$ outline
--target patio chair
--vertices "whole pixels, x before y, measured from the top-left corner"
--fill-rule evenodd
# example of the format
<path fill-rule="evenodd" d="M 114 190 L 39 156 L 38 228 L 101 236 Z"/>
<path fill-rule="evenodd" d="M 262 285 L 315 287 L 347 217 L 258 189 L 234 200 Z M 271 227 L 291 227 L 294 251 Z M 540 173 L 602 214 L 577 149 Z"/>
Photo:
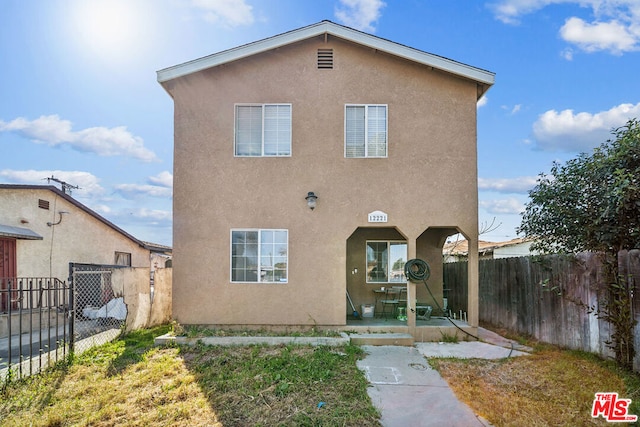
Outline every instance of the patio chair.
<path fill-rule="evenodd" d="M 391 287 L 386 289 L 385 296 L 380 302 L 382 304 L 382 308 L 381 317 L 386 318 L 391 314 L 391 317 L 395 317 L 398 306 L 403 300 L 406 305 L 406 299 L 402 300 L 402 295 L 406 292 L 406 288 L 395 287 Z M 386 311 L 389 306 L 389 312 Z"/>

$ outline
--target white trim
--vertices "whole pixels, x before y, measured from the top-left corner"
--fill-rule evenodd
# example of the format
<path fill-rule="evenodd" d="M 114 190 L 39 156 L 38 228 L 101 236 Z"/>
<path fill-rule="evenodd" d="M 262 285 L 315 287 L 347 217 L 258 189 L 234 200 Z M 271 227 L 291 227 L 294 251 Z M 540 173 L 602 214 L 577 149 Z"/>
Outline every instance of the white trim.
<path fill-rule="evenodd" d="M 458 62 L 403 45 L 362 32 L 328 21 L 324 21 L 268 38 L 247 44 L 157 71 L 157 81 L 161 83 L 226 63 L 324 34 L 329 34 L 381 51 L 466 78 L 476 81 L 483 85 L 492 86 L 495 81 L 495 73 Z"/>

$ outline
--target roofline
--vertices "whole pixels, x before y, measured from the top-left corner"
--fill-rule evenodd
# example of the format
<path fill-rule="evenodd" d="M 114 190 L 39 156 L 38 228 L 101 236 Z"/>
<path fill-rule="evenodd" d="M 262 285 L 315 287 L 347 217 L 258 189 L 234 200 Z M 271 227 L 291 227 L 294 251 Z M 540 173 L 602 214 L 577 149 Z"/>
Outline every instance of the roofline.
<path fill-rule="evenodd" d="M 165 254 L 172 253 L 172 247 L 155 243 L 151 242 L 142 241 L 144 247 L 152 252 Z"/>
<path fill-rule="evenodd" d="M 157 81 L 161 84 L 170 80 L 253 55 L 324 34 L 328 34 L 358 43 L 365 46 L 466 78 L 473 80 L 482 85 L 478 92 L 478 99 L 495 83 L 495 73 L 422 51 L 325 20 L 318 23 L 230 49 L 170 67 L 157 71 Z"/>
<path fill-rule="evenodd" d="M 44 190 L 48 190 L 63 198 L 70 203 L 84 211 L 88 214 L 126 237 L 136 243 L 140 246 L 146 249 L 152 250 L 152 248 L 156 249 L 158 245 L 151 244 L 147 242 L 143 242 L 114 224 L 97 213 L 73 198 L 56 187 L 52 185 L 40 185 L 18 184 L 0 184 L 0 189 L 4 188 L 9 189 Z"/>

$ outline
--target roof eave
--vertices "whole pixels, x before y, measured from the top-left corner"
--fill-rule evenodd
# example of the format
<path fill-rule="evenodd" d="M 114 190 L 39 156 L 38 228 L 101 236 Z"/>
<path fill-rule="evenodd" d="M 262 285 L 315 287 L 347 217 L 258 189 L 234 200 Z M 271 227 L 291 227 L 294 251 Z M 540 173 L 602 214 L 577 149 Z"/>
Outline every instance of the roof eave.
<path fill-rule="evenodd" d="M 157 80 L 161 84 L 170 80 L 253 55 L 324 34 L 328 34 L 342 38 L 406 59 L 476 81 L 479 85 L 478 100 L 495 81 L 495 73 L 474 67 L 409 47 L 334 23 L 330 21 L 322 21 L 322 22 L 224 51 L 191 61 L 157 71 Z"/>

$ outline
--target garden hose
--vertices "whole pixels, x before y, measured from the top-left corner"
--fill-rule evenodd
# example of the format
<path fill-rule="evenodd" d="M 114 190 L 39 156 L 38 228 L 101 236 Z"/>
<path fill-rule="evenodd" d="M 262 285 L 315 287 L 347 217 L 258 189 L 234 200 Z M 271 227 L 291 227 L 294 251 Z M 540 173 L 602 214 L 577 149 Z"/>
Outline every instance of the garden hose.
<path fill-rule="evenodd" d="M 480 338 L 464 330 L 454 323 L 449 316 L 446 315 L 431 291 L 427 283 L 427 281 L 430 276 L 430 268 L 426 261 L 419 259 L 410 259 L 405 264 L 405 276 L 411 281 L 415 283 L 423 282 L 432 299 L 437 307 L 454 326 L 462 332 L 479 341 L 480 341 Z"/>
<path fill-rule="evenodd" d="M 424 281 L 426 286 L 426 281 L 430 276 L 430 269 L 426 261 L 419 259 L 410 259 L 405 264 L 405 276 L 410 280 L 414 282 Z"/>

